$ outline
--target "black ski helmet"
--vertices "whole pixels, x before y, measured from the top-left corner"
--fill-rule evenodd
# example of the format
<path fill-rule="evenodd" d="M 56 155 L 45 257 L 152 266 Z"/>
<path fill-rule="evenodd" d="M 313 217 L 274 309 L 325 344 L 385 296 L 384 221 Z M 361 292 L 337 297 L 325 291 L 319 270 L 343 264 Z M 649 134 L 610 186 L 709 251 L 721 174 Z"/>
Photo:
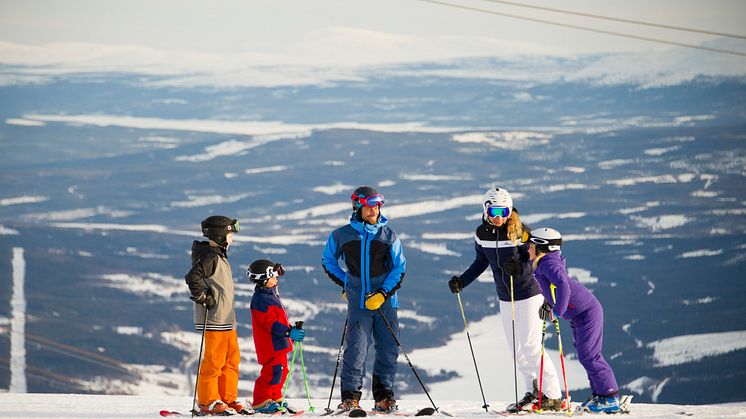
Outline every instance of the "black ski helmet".
<path fill-rule="evenodd" d="M 557 230 L 545 227 L 543 228 L 534 229 L 530 232 L 528 240 L 535 244 L 537 253 L 549 253 L 554 251 L 558 251 L 561 249 L 562 241 L 562 236 Z"/>
<path fill-rule="evenodd" d="M 240 230 L 238 220 L 229 218 L 229 217 L 218 215 L 214 215 L 207 218 L 201 222 L 202 234 L 209 239 L 213 240 L 222 247 L 227 247 L 226 235 L 230 233 L 238 233 Z"/>
<path fill-rule="evenodd" d="M 360 186 L 354 190 L 351 196 L 351 200 L 353 213 L 354 218 L 358 221 L 362 221 L 361 216 L 361 211 L 363 204 L 359 199 L 369 197 L 375 195 L 380 195 L 378 191 L 374 188 L 370 186 Z"/>
<path fill-rule="evenodd" d="M 264 287 L 270 278 L 275 276 L 279 277 L 284 275 L 284 270 L 281 264 L 272 261 L 268 259 L 258 259 L 251 263 L 246 273 L 249 281 L 254 283 L 261 287 Z"/>

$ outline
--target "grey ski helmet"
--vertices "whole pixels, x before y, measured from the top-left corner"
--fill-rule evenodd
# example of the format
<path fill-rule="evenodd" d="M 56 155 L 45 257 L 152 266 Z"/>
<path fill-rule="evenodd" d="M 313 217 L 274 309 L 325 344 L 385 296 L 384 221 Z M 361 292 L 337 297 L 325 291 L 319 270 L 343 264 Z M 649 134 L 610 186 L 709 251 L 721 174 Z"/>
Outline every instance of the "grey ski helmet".
<path fill-rule="evenodd" d="M 543 227 L 544 228 L 533 229 L 529 235 L 528 240 L 535 245 L 538 253 L 549 253 L 554 251 L 558 251 L 561 249 L 562 241 L 562 235 L 556 230 L 551 228 Z"/>
<path fill-rule="evenodd" d="M 258 259 L 250 264 L 249 268 L 247 270 L 246 274 L 250 282 L 254 283 L 261 287 L 265 286 L 269 279 L 276 276 L 279 277 L 284 275 L 284 270 L 281 264 L 272 261 L 268 259 Z"/>

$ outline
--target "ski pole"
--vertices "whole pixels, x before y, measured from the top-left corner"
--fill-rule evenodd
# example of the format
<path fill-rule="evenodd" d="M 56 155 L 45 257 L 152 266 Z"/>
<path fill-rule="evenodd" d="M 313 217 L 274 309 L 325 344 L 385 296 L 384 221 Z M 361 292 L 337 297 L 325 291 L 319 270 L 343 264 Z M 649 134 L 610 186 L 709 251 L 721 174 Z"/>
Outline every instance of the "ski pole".
<path fill-rule="evenodd" d="M 285 398 L 287 393 L 287 389 L 289 385 L 291 375 L 292 375 L 293 368 L 297 352 L 297 345 L 293 350 L 293 354 L 291 360 L 291 362 L 288 369 L 288 373 L 286 377 L 285 385 L 282 392 L 282 401 L 285 401 Z M 283 411 L 286 409 L 281 405 L 279 410 Z"/>
<path fill-rule="evenodd" d="M 435 404 L 425 386 L 403 347 L 400 342 L 397 336 L 390 323 L 384 314 L 380 307 L 377 310 L 381 317 L 384 321 L 388 329 L 391 333 L 395 341 L 401 352 L 404 356 L 408 364 L 412 370 L 416 378 L 423 389 L 433 407 L 435 411 L 437 411 L 442 414 L 449 416 L 452 416 L 444 412 L 439 411 L 439 408 Z"/>
<path fill-rule="evenodd" d="M 327 406 L 325 410 L 328 414 L 333 411 L 330 407 L 331 402 L 333 394 L 334 387 L 340 363 L 342 358 L 344 342 L 345 340 L 349 316 L 348 316 L 345 321 L 341 339 L 340 346 L 338 354 L 334 371 L 333 380 L 331 386 L 329 398 Z"/>
<path fill-rule="evenodd" d="M 567 385 L 566 370 L 563 352 L 559 320 L 556 316 L 554 316 L 552 321 L 555 325 L 556 330 L 558 338 L 558 344 L 561 363 L 563 379 L 564 384 L 567 403 L 567 409 L 568 415 L 572 415 L 572 411 L 570 408 L 570 401 L 569 390 Z"/>
<path fill-rule="evenodd" d="M 282 392 L 282 400 L 284 403 L 287 390 L 290 380 L 295 362 L 296 355 L 298 351 L 298 349 L 300 342 L 297 342 L 294 346 L 293 350 L 293 354 L 291 360 L 288 370 L 288 374 L 286 377 L 285 385 Z M 300 322 L 296 322 L 296 328 L 302 329 L 303 322 L 298 321 Z M 286 410 L 281 403 L 280 410 L 284 412 Z"/>
<path fill-rule="evenodd" d="M 545 347 L 545 340 L 547 324 L 546 320 L 543 320 L 542 332 L 541 345 L 540 370 L 539 382 L 538 393 L 538 412 L 541 413 L 542 409 L 543 382 L 544 363 Z"/>
<path fill-rule="evenodd" d="M 208 308 L 204 304 L 205 311 L 200 348 L 198 359 L 197 371 L 194 390 L 192 410 L 191 411 L 192 417 L 201 412 L 197 412 L 195 407 L 196 403 L 197 394 L 197 390 L 199 379 L 202 357 L 202 355 L 205 339 L 206 326 L 208 317 Z"/>
<path fill-rule="evenodd" d="M 463 320 L 468 342 L 471 352 L 472 357 L 474 364 L 479 385 L 481 394 L 483 399 L 483 407 L 487 413 L 489 406 L 486 401 L 484 394 L 480 376 L 471 340 L 467 322 L 465 314 L 460 295 L 460 291 L 456 293 L 457 296 L 462 318 Z"/>
<path fill-rule="evenodd" d="M 305 367 L 304 362 L 302 346 L 302 342 L 298 342 L 298 348 L 300 355 L 301 364 L 305 389 L 310 412 L 315 412 L 315 407 L 311 404 L 311 400 L 309 390 L 307 376 Z"/>
<path fill-rule="evenodd" d="M 515 330 L 515 311 L 514 288 L 514 282 L 513 277 L 514 276 L 510 275 L 510 290 L 511 300 L 512 322 L 512 340 L 514 375 L 515 402 L 516 409 L 518 406 L 518 401 L 517 378 L 517 360 L 516 353 Z"/>

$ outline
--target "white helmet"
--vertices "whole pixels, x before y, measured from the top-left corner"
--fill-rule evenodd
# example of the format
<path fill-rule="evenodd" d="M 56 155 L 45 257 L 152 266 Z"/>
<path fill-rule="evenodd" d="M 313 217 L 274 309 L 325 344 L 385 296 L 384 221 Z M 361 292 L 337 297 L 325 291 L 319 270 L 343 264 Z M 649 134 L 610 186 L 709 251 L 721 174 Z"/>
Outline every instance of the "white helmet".
<path fill-rule="evenodd" d="M 486 191 L 483 198 L 483 210 L 485 217 L 488 217 L 488 207 L 495 206 L 504 207 L 508 208 L 511 213 L 513 209 L 513 202 L 511 196 L 507 190 L 496 187 L 492 187 Z M 506 216 L 509 216 L 509 212 Z"/>
<path fill-rule="evenodd" d="M 543 228 L 533 229 L 529 236 L 529 241 L 535 244 L 539 252 L 543 253 L 547 253 L 560 250 L 562 243 L 562 236 L 557 230 L 545 227 Z"/>

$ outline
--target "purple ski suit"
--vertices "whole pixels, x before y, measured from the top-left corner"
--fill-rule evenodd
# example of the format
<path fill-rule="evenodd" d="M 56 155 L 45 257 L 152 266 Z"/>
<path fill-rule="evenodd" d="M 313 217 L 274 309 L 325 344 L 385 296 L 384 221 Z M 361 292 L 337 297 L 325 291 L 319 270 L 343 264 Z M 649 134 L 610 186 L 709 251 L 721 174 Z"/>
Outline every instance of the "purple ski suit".
<path fill-rule="evenodd" d="M 590 383 L 591 389 L 594 395 L 609 395 L 617 393 L 619 389 L 613 371 L 602 355 L 603 331 L 603 310 L 601 305 L 592 293 L 579 282 L 570 278 L 567 273 L 565 258 L 559 250 L 541 256 L 533 273 L 534 277 L 537 281 L 548 304 L 552 306 L 556 315 L 570 321 L 572 329 L 574 343 L 579 361 L 586 370 Z"/>

